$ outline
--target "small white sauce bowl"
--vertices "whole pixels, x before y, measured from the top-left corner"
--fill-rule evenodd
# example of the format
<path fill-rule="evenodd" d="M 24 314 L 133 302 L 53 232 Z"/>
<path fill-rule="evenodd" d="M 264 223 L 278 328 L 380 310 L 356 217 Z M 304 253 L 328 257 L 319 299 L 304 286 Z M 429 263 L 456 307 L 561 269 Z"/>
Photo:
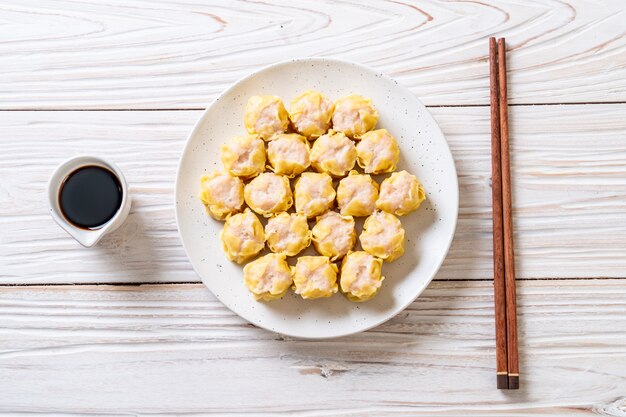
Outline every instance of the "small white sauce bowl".
<path fill-rule="evenodd" d="M 122 225 L 129 213 L 131 206 L 131 201 L 126 180 L 121 170 L 112 162 L 104 158 L 94 156 L 80 155 L 69 159 L 61 163 L 52 174 L 48 184 L 48 202 L 50 213 L 55 222 L 79 243 L 86 248 L 92 247 L 98 243 L 106 234 L 112 232 Z M 122 189 L 122 201 L 120 207 L 114 216 L 102 226 L 96 229 L 87 229 L 76 226 L 67 220 L 63 214 L 59 205 L 59 196 L 63 183 L 71 173 L 85 166 L 99 166 L 109 170 L 117 177 Z"/>

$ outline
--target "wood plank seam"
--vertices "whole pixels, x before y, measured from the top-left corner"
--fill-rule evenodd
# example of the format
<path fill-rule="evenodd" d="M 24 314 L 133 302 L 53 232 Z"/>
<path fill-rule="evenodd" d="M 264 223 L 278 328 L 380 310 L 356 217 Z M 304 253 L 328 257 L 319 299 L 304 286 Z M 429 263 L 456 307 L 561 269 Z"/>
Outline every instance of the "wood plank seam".
<path fill-rule="evenodd" d="M 149 281 L 127 282 L 80 282 L 76 283 L 72 282 L 60 283 L 0 283 L 0 288 L 5 287 L 54 287 L 71 286 L 75 287 L 88 286 L 117 286 L 134 287 L 156 285 L 197 285 L 202 284 L 202 280 L 196 281 Z M 525 278 L 516 278 L 516 281 L 528 282 L 545 281 L 555 281 L 560 282 L 568 280 L 574 281 L 615 280 L 626 280 L 626 276 L 622 277 L 573 277 L 561 278 L 547 277 Z M 494 280 L 489 278 L 466 279 L 460 278 L 458 279 L 433 279 L 432 283 L 444 283 L 448 282 L 453 283 L 476 282 L 491 282 Z"/>
<path fill-rule="evenodd" d="M 40 109 L 36 108 L 0 108 L 0 112 L 118 112 L 127 112 L 175 111 L 204 111 L 206 107 L 163 108 L 156 107 L 152 108 L 80 108 L 82 109 L 66 108 Z M 510 103 L 508 107 L 548 106 L 572 106 L 595 105 L 613 105 L 626 104 L 626 101 L 595 101 L 593 102 L 550 102 L 544 103 L 540 102 L 536 103 L 531 102 L 525 103 Z M 489 107 L 491 104 L 447 104 L 435 105 L 431 104 L 424 106 L 428 108 L 472 108 Z"/>

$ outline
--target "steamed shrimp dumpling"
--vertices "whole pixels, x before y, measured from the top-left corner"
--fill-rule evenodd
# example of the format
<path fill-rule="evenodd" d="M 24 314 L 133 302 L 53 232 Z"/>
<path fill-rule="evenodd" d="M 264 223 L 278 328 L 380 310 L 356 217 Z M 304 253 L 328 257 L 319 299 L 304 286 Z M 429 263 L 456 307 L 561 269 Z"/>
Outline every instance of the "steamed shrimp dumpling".
<path fill-rule="evenodd" d="M 412 211 L 416 210 L 426 198 L 425 192 L 421 185 L 415 176 L 405 171 L 395 172 L 381 183 L 379 198 L 376 204 L 378 209 L 400 216 L 405 215 Z"/>
<path fill-rule="evenodd" d="M 312 139 L 316 138 L 327 132 L 330 127 L 334 106 L 330 100 L 322 94 L 316 91 L 309 90 L 302 93 L 293 99 L 290 106 L 289 116 L 293 126 L 300 134 Z"/>
<path fill-rule="evenodd" d="M 268 217 L 274 214 L 288 210 L 293 205 L 293 199 L 289 181 L 287 177 L 269 172 L 266 172 L 258 176 L 246 185 L 244 189 L 244 198 L 247 205 L 258 214 Z"/>
<path fill-rule="evenodd" d="M 357 174 L 357 171 L 351 171 L 349 176 L 345 177 L 339 183 L 337 190 L 337 202 L 341 215 L 348 215 L 357 217 L 370 215 L 375 210 L 378 197 L 378 184 L 368 175 Z"/>
<path fill-rule="evenodd" d="M 381 287 L 384 277 L 382 277 L 382 260 L 364 251 L 351 252 L 344 257 L 341 267 L 340 280 L 340 286 L 342 291 L 349 300 L 357 302 L 367 301 L 377 294 Z"/>
<path fill-rule="evenodd" d="M 380 174 L 393 172 L 396 168 L 400 155 L 400 150 L 396 140 L 386 129 L 378 129 L 366 133 L 362 135 L 359 142 L 356 147 L 357 151 L 357 163 L 367 174 Z"/>
<path fill-rule="evenodd" d="M 289 116 L 281 99 L 277 96 L 265 95 L 267 96 L 253 96 L 248 101 L 245 108 L 244 123 L 249 134 L 257 134 L 264 140 L 269 140 L 273 135 L 283 133 L 287 130 L 289 123 Z"/>
<path fill-rule="evenodd" d="M 311 233 L 309 229 L 306 216 L 300 213 L 287 213 L 283 212 L 269 219 L 265 228 L 265 233 L 268 246 L 274 253 L 283 253 L 289 256 L 295 256 L 310 245 L 311 239 Z"/>
<path fill-rule="evenodd" d="M 365 133 L 375 128 L 379 117 L 378 112 L 373 105 L 371 99 L 358 95 L 351 95 L 338 99 L 335 103 L 335 110 L 332 118 L 333 130 L 341 131 L 350 138 L 356 139 Z"/>
<path fill-rule="evenodd" d="M 392 262 L 404 254 L 405 232 L 399 219 L 392 214 L 381 211 L 376 211 L 366 219 L 362 232 L 359 238 L 362 248 L 367 252 L 387 262 Z"/>
<path fill-rule="evenodd" d="M 295 293 L 306 299 L 326 298 L 331 296 L 338 291 L 337 278 L 338 267 L 330 261 L 328 257 L 324 256 L 303 256 L 298 258 L 296 265 L 293 269 L 293 276 Z"/>
<path fill-rule="evenodd" d="M 289 289 L 293 283 L 292 273 L 285 259 L 287 255 L 272 253 L 264 256 L 248 264 L 244 268 L 244 283 L 253 296 L 257 300 L 270 301 L 282 297 Z"/>
<path fill-rule="evenodd" d="M 224 167 L 227 172 L 232 175 L 244 178 L 250 178 L 256 176 L 265 170 L 266 158 L 264 143 L 257 135 L 248 135 L 246 136 L 236 136 L 221 146 L 221 159 Z"/>
<path fill-rule="evenodd" d="M 209 215 L 218 220 L 224 220 L 226 216 L 240 212 L 244 202 L 244 186 L 241 179 L 221 172 L 215 172 L 201 177 L 201 190 L 199 197 L 206 209 Z"/>
<path fill-rule="evenodd" d="M 307 141 L 304 136 L 297 134 L 279 134 L 272 139 L 268 144 L 267 155 L 273 171 L 278 174 L 286 175 L 291 178 L 305 171 L 310 165 L 310 149 Z"/>
<path fill-rule="evenodd" d="M 355 222 L 352 216 L 344 216 L 334 211 L 330 211 L 318 217 L 315 225 L 312 230 L 313 243 L 318 253 L 328 257 L 333 261 L 340 259 L 346 255 L 353 247 L 356 241 L 356 237 Z"/>
<path fill-rule="evenodd" d="M 336 195 L 330 175 L 322 173 L 303 172 L 297 180 L 294 187 L 295 206 L 296 212 L 304 214 L 308 218 L 312 218 L 324 213 L 332 208 Z"/>
<path fill-rule="evenodd" d="M 319 172 L 326 172 L 333 176 L 338 177 L 345 176 L 354 166 L 356 162 L 357 154 L 356 148 L 353 141 L 341 132 L 336 132 L 331 130 L 326 134 L 318 138 L 313 144 L 311 151 L 311 165 Z"/>
<path fill-rule="evenodd" d="M 245 209 L 244 212 L 233 215 L 227 218 L 220 235 L 222 242 L 224 251 L 228 259 L 237 263 L 242 264 L 255 256 L 264 248 L 265 238 L 263 226 L 255 214 L 249 209 Z"/>

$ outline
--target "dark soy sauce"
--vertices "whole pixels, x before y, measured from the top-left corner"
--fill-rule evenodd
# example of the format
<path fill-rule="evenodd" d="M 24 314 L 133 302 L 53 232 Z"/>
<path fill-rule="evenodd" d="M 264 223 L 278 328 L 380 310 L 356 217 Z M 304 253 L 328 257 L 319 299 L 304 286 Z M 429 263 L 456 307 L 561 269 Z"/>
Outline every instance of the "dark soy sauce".
<path fill-rule="evenodd" d="M 107 169 L 99 166 L 86 166 L 80 168 L 68 175 L 61 187 L 59 198 L 59 206 L 66 219 L 76 226 L 87 229 L 97 229 L 109 221 L 118 211 L 122 202 L 122 187 L 114 173 Z"/>

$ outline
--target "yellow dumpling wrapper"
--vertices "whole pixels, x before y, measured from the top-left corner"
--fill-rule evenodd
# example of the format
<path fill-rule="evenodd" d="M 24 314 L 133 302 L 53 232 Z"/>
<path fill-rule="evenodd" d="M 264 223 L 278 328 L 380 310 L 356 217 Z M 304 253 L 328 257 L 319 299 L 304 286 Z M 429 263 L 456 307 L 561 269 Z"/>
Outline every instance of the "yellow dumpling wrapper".
<path fill-rule="evenodd" d="M 266 240 L 269 248 L 276 253 L 283 253 L 289 256 L 295 256 L 310 245 L 311 241 L 311 232 L 309 228 L 306 216 L 299 213 L 287 213 L 283 212 L 269 219 L 265 229 Z"/>
<path fill-rule="evenodd" d="M 239 213 L 228 217 L 220 234 L 224 251 L 228 259 L 237 263 L 242 264 L 257 255 L 264 247 L 265 238 L 264 233 L 263 226 L 255 214 L 250 209 L 245 209 L 243 213 Z"/>
<path fill-rule="evenodd" d="M 289 111 L 289 117 L 296 131 L 305 136 L 312 139 L 316 138 L 327 132 L 331 125 L 331 120 L 334 109 L 334 104 L 326 97 L 317 91 L 309 90 L 300 94 L 292 100 Z"/>
<path fill-rule="evenodd" d="M 291 270 L 285 259 L 286 255 L 272 253 L 261 257 L 255 261 L 251 262 L 244 267 L 244 283 L 256 300 L 270 301 L 282 297 L 289 289 L 293 282 Z"/>
<path fill-rule="evenodd" d="M 426 198 L 425 192 L 421 185 L 415 176 L 406 171 L 394 172 L 389 178 L 383 181 L 380 188 L 379 197 L 376 205 L 378 209 L 400 216 L 405 215 L 412 211 L 416 210 Z"/>
<path fill-rule="evenodd" d="M 337 202 L 341 214 L 358 217 L 368 216 L 373 213 L 376 207 L 376 202 L 378 198 L 378 184 L 368 175 L 358 174 L 358 171 L 351 171 L 349 176 L 342 179 L 339 183 L 337 190 Z"/>
<path fill-rule="evenodd" d="M 332 208 L 336 195 L 330 175 L 323 173 L 319 173 L 303 172 L 296 181 L 294 188 L 294 195 L 296 212 L 304 214 L 308 218 L 312 218 L 322 214 Z"/>
<path fill-rule="evenodd" d="M 340 286 L 343 293 L 352 301 L 358 302 L 367 301 L 377 294 L 381 287 L 384 278 L 382 275 L 382 260 L 364 251 L 349 252 L 342 261 L 340 277 Z"/>
<path fill-rule="evenodd" d="M 289 115 L 281 99 L 277 96 L 271 96 L 254 96 L 249 99 L 245 108 L 244 123 L 247 130 L 250 134 L 257 134 L 266 141 L 270 139 L 273 135 L 283 133 L 287 130 L 289 123 Z"/>
<path fill-rule="evenodd" d="M 201 186 L 201 190 L 199 197 L 206 209 L 208 214 L 217 220 L 224 220 L 226 216 L 240 212 L 244 202 L 244 185 L 240 178 L 231 176 L 225 173 L 217 172 L 202 176 L 200 180 Z"/>
<path fill-rule="evenodd" d="M 372 103 L 372 100 L 359 95 L 351 95 L 338 99 L 335 103 L 335 110 L 332 118 L 333 130 L 341 131 L 349 137 L 358 139 L 358 137 L 375 128 L 379 117 L 378 112 Z"/>
<path fill-rule="evenodd" d="M 244 187 L 244 198 L 247 205 L 257 213 L 267 217 L 280 212 L 286 211 L 293 205 L 293 198 L 288 177 L 280 175 L 266 172 L 256 177 Z"/>
<path fill-rule="evenodd" d="M 395 171 L 400 155 L 400 150 L 396 139 L 385 129 L 379 129 L 364 133 L 360 138 L 360 140 L 356 147 L 357 151 L 357 162 L 360 167 L 363 168 L 365 173 L 372 174 L 376 174 L 389 173 Z"/>
<path fill-rule="evenodd" d="M 393 261 L 403 255 L 405 242 L 405 232 L 399 219 L 392 214 L 382 211 L 376 211 L 366 219 L 362 232 L 359 238 L 362 247 L 366 252 L 387 262 Z"/>
<path fill-rule="evenodd" d="M 300 295 L 303 299 L 313 299 L 330 297 L 338 291 L 337 278 L 338 267 L 325 256 L 303 256 L 298 258 L 296 266 L 292 268 L 295 293 Z"/>
<path fill-rule="evenodd" d="M 305 171 L 310 165 L 310 150 L 308 142 L 306 138 L 299 134 L 279 134 L 272 139 L 268 144 L 267 154 L 272 169 L 275 173 L 285 175 L 291 178 Z"/>
<path fill-rule="evenodd" d="M 318 217 L 315 225 L 312 230 L 312 236 L 314 245 L 318 253 L 328 257 L 333 261 L 340 259 L 346 255 L 353 247 L 356 241 L 356 237 L 355 222 L 352 216 L 344 216 L 334 211 L 330 211 Z"/>
<path fill-rule="evenodd" d="M 231 175 L 246 178 L 250 178 L 256 176 L 265 170 L 266 158 L 264 143 L 258 136 L 254 135 L 235 136 L 231 140 L 221 146 L 221 159 L 225 170 Z"/>
<path fill-rule="evenodd" d="M 357 154 L 356 148 L 354 142 L 341 132 L 331 130 L 326 134 L 319 137 L 313 144 L 311 151 L 311 165 L 319 172 L 326 172 L 333 176 L 338 177 L 345 176 L 354 166 L 356 162 Z"/>

